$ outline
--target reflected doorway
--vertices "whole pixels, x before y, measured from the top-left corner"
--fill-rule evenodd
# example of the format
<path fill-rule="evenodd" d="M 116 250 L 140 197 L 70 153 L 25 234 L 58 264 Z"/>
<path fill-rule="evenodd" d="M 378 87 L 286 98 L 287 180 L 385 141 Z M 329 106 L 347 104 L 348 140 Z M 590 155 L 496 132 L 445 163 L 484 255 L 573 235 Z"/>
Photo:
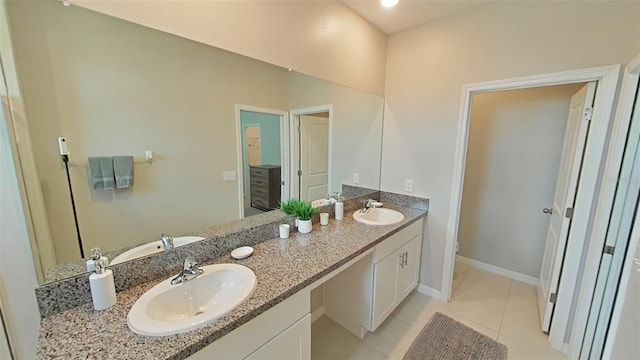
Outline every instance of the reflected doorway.
<path fill-rule="evenodd" d="M 325 198 L 329 192 L 331 179 L 330 174 L 330 153 L 331 105 L 313 108 L 301 109 L 292 111 L 294 121 L 293 142 L 293 197 L 306 201 L 312 201 Z"/>
<path fill-rule="evenodd" d="M 278 207 L 282 198 L 284 182 L 288 174 L 287 170 L 288 146 L 284 143 L 286 127 L 287 113 L 282 111 L 254 107 L 242 105 L 237 105 L 236 120 L 239 140 L 238 153 L 239 162 L 238 179 L 240 218 L 260 214 Z"/>

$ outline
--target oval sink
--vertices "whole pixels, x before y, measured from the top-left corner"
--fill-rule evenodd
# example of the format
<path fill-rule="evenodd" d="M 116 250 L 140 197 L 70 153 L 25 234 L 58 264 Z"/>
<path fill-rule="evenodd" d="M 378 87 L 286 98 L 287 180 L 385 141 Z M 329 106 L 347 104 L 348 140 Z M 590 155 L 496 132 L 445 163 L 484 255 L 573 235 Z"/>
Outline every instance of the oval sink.
<path fill-rule="evenodd" d="M 110 266 L 124 262 L 163 251 L 162 245 L 160 240 L 159 240 L 141 245 L 131 249 L 119 255 L 110 262 Z M 178 247 L 192 243 L 196 241 L 204 240 L 206 238 L 194 236 L 183 236 L 173 238 L 174 243 L 174 247 Z"/>
<path fill-rule="evenodd" d="M 391 225 L 400 222 L 404 219 L 404 215 L 396 210 L 381 208 L 372 208 L 363 213 L 359 210 L 353 213 L 353 218 L 357 221 L 365 224 L 372 225 Z"/>
<path fill-rule="evenodd" d="M 152 336 L 162 336 L 180 333 L 199 328 L 212 322 L 231 311 L 249 297 L 256 285 L 256 277 L 252 270 L 244 266 L 236 264 L 216 264 L 202 267 L 203 274 L 192 280 L 176 285 L 171 284 L 172 277 L 158 284 L 143 294 L 134 304 L 127 315 L 127 322 L 130 329 L 138 334 Z"/>

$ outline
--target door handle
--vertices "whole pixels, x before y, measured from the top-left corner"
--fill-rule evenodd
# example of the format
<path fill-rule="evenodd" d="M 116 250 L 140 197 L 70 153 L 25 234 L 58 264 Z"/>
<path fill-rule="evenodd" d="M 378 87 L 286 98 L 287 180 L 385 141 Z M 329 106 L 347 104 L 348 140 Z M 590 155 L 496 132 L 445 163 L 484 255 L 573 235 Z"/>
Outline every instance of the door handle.
<path fill-rule="evenodd" d="M 407 266 L 408 258 L 408 252 L 405 252 L 403 255 L 403 267 L 406 266 Z"/>
<path fill-rule="evenodd" d="M 553 208 L 543 208 L 542 212 L 546 214 L 552 215 L 554 212 Z"/>
<path fill-rule="evenodd" d="M 400 267 L 403 268 L 404 268 L 404 254 L 401 254 L 399 257 L 400 262 L 399 263 Z"/>

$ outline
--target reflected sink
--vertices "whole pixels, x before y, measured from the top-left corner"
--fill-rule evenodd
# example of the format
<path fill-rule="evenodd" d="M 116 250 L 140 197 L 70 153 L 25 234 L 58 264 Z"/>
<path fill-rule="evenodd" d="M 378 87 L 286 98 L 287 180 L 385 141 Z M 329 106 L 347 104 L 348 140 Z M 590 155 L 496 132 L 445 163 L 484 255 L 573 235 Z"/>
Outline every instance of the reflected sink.
<path fill-rule="evenodd" d="M 141 245 L 131 249 L 119 255 L 110 262 L 110 266 L 124 262 L 163 251 L 162 245 L 160 240 L 159 240 Z M 192 243 L 196 241 L 204 240 L 206 238 L 194 236 L 173 237 L 174 247 L 178 247 Z"/>
<path fill-rule="evenodd" d="M 396 210 L 381 208 L 371 208 L 366 212 L 362 212 L 359 210 L 353 213 L 353 218 L 357 221 L 365 224 L 372 225 L 391 225 L 400 222 L 404 219 L 404 215 Z"/>
<path fill-rule="evenodd" d="M 158 284 L 143 294 L 134 304 L 127 316 L 127 322 L 130 329 L 134 332 L 142 335 L 155 336 L 165 336 L 184 332 L 204 326 L 227 314 L 250 296 L 256 284 L 256 277 L 252 270 L 244 266 L 236 264 L 215 264 L 201 267 L 203 274 L 192 280 L 176 285 L 171 284 L 172 277 Z"/>

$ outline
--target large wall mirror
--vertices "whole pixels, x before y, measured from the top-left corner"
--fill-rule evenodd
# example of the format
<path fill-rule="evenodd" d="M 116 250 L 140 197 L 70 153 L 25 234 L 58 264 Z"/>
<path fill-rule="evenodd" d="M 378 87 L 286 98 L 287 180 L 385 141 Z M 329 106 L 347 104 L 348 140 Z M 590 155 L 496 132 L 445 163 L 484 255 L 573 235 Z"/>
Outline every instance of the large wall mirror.
<path fill-rule="evenodd" d="M 159 239 L 162 232 L 176 236 L 193 234 L 200 229 L 273 209 L 268 186 L 258 193 L 260 179 L 269 179 L 270 172 L 278 175 L 280 187 L 276 200 L 297 197 L 312 200 L 340 190 L 343 183 L 375 189 L 379 188 L 383 106 L 381 97 L 319 79 L 216 48 L 73 6 L 65 7 L 54 1 L 9 2 L 12 33 L 32 144 L 31 149 L 39 178 L 52 252 L 41 264 L 43 274 L 62 264 L 81 261 L 65 167 L 58 146 L 58 137 L 65 137 L 70 155 L 69 170 L 85 258 L 91 248 L 99 247 L 105 252 L 127 249 Z M 90 157 L 110 157 L 119 155 L 134 156 L 133 186 L 100 191 L 90 181 L 86 163 Z M 146 161 L 145 151 L 153 151 L 153 162 Z"/>

